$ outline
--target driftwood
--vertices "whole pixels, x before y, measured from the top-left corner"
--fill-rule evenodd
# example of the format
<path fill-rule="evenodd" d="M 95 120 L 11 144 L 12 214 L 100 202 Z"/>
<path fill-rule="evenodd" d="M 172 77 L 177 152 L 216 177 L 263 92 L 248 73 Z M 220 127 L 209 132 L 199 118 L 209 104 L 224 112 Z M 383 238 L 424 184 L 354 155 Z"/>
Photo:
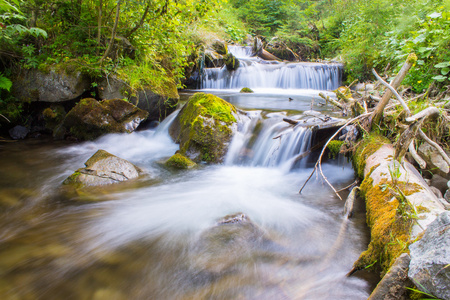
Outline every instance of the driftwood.
<path fill-rule="evenodd" d="M 433 141 L 420 129 L 419 132 L 420 135 L 422 139 L 423 139 L 428 143 L 434 147 L 444 159 L 450 166 L 450 159 L 443 149 L 436 143 Z"/>
<path fill-rule="evenodd" d="M 425 160 L 420 157 L 420 156 L 417 152 L 415 148 L 415 144 L 414 139 L 413 139 L 410 144 L 408 150 L 409 148 L 409 151 L 414 160 L 417 162 L 421 169 L 425 169 L 427 164 L 426 164 Z"/>
<path fill-rule="evenodd" d="M 440 112 L 438 108 L 434 107 L 429 107 L 414 115 L 405 119 L 406 122 L 413 122 L 418 120 L 422 118 L 424 119 L 428 117 L 441 115 L 440 114 Z"/>
<path fill-rule="evenodd" d="M 288 123 L 292 125 L 296 125 L 300 122 L 298 121 L 287 118 L 283 118 L 283 121 Z"/>
<path fill-rule="evenodd" d="M 416 54 L 410 54 L 401 69 L 397 75 L 391 83 L 390 86 L 394 89 L 398 88 L 412 66 L 416 62 L 417 58 Z M 372 126 L 379 123 L 381 119 L 384 109 L 388 103 L 393 93 L 389 90 L 387 90 L 378 104 L 375 109 L 374 114 L 372 117 Z"/>
<path fill-rule="evenodd" d="M 402 158 L 403 158 L 410 146 L 422 124 L 423 120 L 423 119 L 420 121 L 416 121 L 409 126 L 408 127 L 400 136 L 394 146 L 395 146 L 395 150 L 394 159 L 400 162 Z"/>

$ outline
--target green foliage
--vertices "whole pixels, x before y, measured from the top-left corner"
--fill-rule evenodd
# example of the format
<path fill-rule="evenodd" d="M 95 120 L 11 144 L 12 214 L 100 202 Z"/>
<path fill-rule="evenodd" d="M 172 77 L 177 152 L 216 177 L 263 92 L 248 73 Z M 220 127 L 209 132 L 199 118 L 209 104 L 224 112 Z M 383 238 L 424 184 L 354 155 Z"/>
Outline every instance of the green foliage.
<path fill-rule="evenodd" d="M 12 86 L 12 83 L 10 79 L 6 77 L 1 73 L 0 74 L 0 89 L 3 89 L 8 91 L 9 92 Z"/>

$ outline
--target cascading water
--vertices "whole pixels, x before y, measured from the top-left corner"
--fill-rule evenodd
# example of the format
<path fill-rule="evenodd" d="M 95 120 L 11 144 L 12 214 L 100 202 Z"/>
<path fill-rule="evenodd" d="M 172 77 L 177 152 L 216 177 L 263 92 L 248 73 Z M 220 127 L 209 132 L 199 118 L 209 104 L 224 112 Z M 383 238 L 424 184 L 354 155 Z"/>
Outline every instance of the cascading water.
<path fill-rule="evenodd" d="M 339 87 L 342 79 L 342 64 L 334 63 L 311 63 L 307 62 L 291 63 L 272 61 L 265 61 L 257 57 L 252 57 L 252 47 L 247 47 L 229 46 L 228 50 L 240 60 L 240 67 L 234 71 L 228 71 L 226 67 L 204 69 L 201 79 L 201 89 L 239 89 L 245 87 L 253 89 L 263 88 L 296 89 L 333 90 Z"/>
<path fill-rule="evenodd" d="M 312 170 L 305 167 L 299 157 L 306 153 L 311 145 L 312 130 L 283 123 L 283 117 L 290 116 L 292 108 L 310 107 L 315 104 L 296 95 L 290 101 L 286 93 L 278 98 L 256 93 L 251 98 L 243 96 L 241 104 L 250 99 L 266 101 L 265 107 L 276 107 L 273 111 L 249 110 L 247 120 L 239 124 L 223 165 L 202 165 L 193 170 L 175 171 L 162 166 L 164 161 L 180 147 L 169 138 L 168 129 L 176 114 L 169 117 L 155 129 L 129 134 L 111 134 L 90 142 L 71 144 L 65 141 L 41 143 L 32 140 L 8 144 L 0 149 L 0 227 L 0 299 L 92 299 L 96 300 L 117 299 L 183 299 L 316 299 L 367 299 L 372 286 L 364 279 L 345 276 L 367 244 L 366 233 L 360 229 L 366 217 L 356 210 L 352 220 L 343 222 L 343 204 L 318 180 L 312 180 L 300 197 L 297 191 Z M 130 183 L 95 188 L 75 193 L 61 188 L 61 181 L 83 165 L 99 148 L 128 160 L 142 168 L 148 175 Z M 325 162 L 323 169 L 330 181 L 337 187 L 347 186 L 353 179 L 353 169 Z M 295 113 L 299 117 L 303 114 L 296 108 Z M 297 102 L 306 104 L 293 106 Z"/>

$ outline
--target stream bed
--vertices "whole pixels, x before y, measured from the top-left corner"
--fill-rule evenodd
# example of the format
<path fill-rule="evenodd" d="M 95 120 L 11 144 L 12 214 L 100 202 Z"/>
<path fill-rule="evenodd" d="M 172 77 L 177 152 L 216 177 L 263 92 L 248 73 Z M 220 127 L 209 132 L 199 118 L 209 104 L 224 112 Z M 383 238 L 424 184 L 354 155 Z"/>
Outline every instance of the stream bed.
<path fill-rule="evenodd" d="M 308 138 L 305 132 L 291 134 L 286 140 L 292 140 L 285 150 L 270 136 L 286 130 L 290 125 L 281 121 L 287 110 L 300 112 L 310 106 L 310 98 L 286 102 L 291 108 L 276 102 L 285 100 L 287 94 L 277 96 L 264 94 L 243 96 L 230 92 L 221 96 L 245 110 L 259 97 L 261 106 L 251 112 L 260 122 L 256 136 L 246 138 L 255 141 L 245 147 L 254 153 L 241 160 L 238 154 L 245 143 L 245 131 L 240 141 L 233 141 L 224 165 L 202 165 L 195 170 L 177 171 L 166 169 L 161 163 L 178 149 L 167 133 L 170 117 L 155 129 L 126 134 L 110 134 L 92 142 L 74 143 L 43 138 L 0 144 L 0 299 L 342 299 L 366 299 L 374 286 L 370 280 L 345 276 L 369 242 L 363 207 L 359 209 L 350 221 L 344 221 L 343 204 L 319 178 L 314 177 L 300 196 L 298 190 L 311 172 L 312 163 L 288 164 L 292 152 L 304 151 Z M 142 167 L 149 174 L 133 182 L 89 190 L 89 198 L 66 193 L 61 185 L 62 181 L 77 169 L 100 148 Z M 354 181 L 354 171 L 343 158 L 324 163 L 324 171 L 335 186 L 341 188 Z M 234 215 L 247 221 L 242 226 L 219 221 L 227 215 Z"/>

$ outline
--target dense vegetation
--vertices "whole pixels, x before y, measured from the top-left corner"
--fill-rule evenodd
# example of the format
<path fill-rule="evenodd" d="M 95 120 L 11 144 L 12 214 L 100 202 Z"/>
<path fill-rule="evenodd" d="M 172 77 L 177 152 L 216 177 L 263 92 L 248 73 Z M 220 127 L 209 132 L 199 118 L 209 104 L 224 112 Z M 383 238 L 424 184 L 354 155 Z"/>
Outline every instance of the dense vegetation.
<path fill-rule="evenodd" d="M 107 74 L 114 73 L 125 78 L 133 88 L 148 84 L 160 90 L 169 82 L 182 86 L 182 80 L 188 70 L 192 70 L 201 47 L 219 38 L 232 42 L 242 43 L 248 34 L 260 36 L 267 44 L 277 42 L 287 46 L 304 59 L 338 59 L 345 62 L 349 82 L 355 79 L 364 80 L 371 78 L 370 70 L 374 67 L 382 71 L 390 64 L 390 72 L 394 73 L 409 53 L 414 52 L 419 58 L 417 64 L 407 77 L 406 83 L 412 86 L 415 92 L 421 92 L 434 81 L 440 88 L 449 83 L 450 59 L 450 0 L 375 0 L 371 1 L 359 0 L 230 0 L 226 2 L 219 0 L 128 0 L 0 0 L 0 113 L 7 114 L 6 105 L 14 102 L 8 92 L 11 87 L 11 72 L 18 68 L 45 68 L 52 64 L 72 63 L 95 78 Z"/>

